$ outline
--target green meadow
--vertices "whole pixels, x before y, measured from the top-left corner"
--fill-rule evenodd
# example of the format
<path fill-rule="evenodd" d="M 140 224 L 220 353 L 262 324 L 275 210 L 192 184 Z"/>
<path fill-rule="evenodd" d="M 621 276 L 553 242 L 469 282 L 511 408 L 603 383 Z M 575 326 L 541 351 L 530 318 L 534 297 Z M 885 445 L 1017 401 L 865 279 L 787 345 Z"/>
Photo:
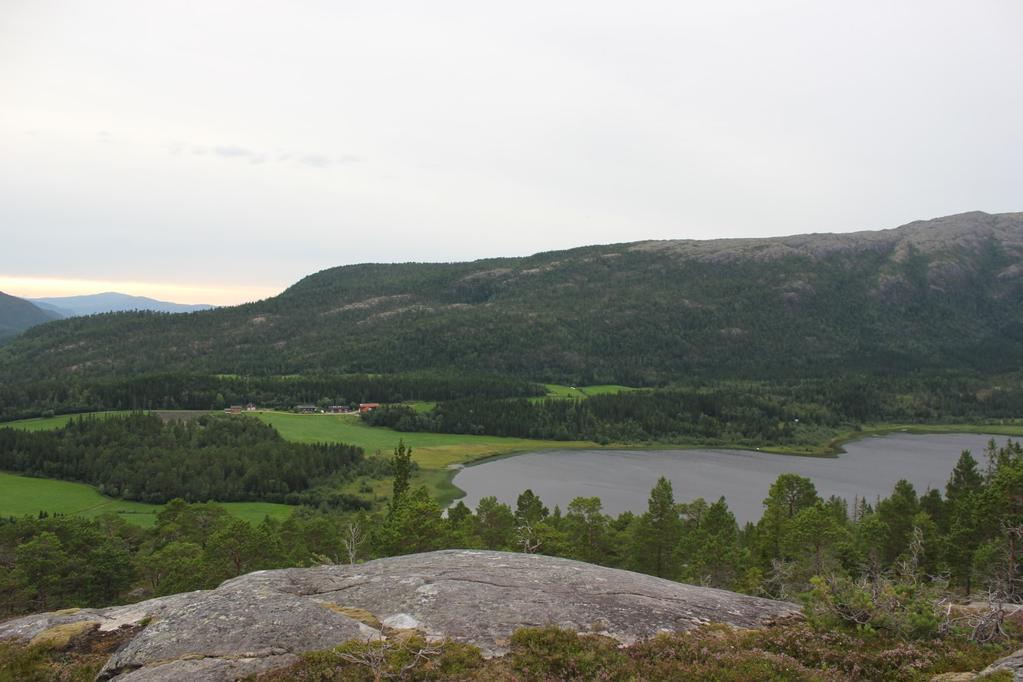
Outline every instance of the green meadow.
<path fill-rule="evenodd" d="M 413 458 L 420 468 L 416 476 L 443 504 L 458 498 L 462 493 L 451 482 L 454 466 L 477 459 L 542 449 L 597 448 L 596 443 L 581 441 L 552 441 L 457 434 L 423 433 L 405 433 L 386 428 L 365 426 L 357 415 L 310 414 L 263 411 L 237 418 L 257 418 L 275 427 L 285 439 L 301 443 L 340 442 L 361 446 L 368 455 L 388 456 L 401 439 L 413 448 Z M 41 479 L 0 473 L 0 515 L 37 514 L 40 510 L 91 517 L 111 511 L 134 523 L 152 525 L 160 506 L 119 500 L 102 496 L 89 485 L 49 479 Z M 770 450 L 778 453 L 823 456 L 841 453 L 843 443 L 869 436 L 895 432 L 918 433 L 987 433 L 1023 437 L 1023 425 L 1016 423 L 1001 424 L 876 424 L 840 433 L 826 442 L 811 446 L 776 447 Z M 268 503 L 223 503 L 228 512 L 256 523 L 268 515 L 285 519 L 294 507 Z M 553 396 L 576 397 L 634 389 L 611 385 L 580 387 L 550 385 L 549 390 Z M 75 416 L 60 416 L 11 422 L 3 425 L 34 430 L 58 428 Z M 355 493 L 363 482 L 370 485 L 374 499 L 381 500 L 390 494 L 390 481 L 352 481 L 344 490 Z M 678 448 L 687 446 L 647 443 L 629 447 Z M 164 412 L 166 417 L 189 416 L 186 412 Z M 101 416 L 122 413 L 95 413 Z"/>
<path fill-rule="evenodd" d="M 48 430 L 62 427 L 72 420 L 85 415 L 77 414 L 66 414 L 50 417 L 34 418 L 2 423 L 0 427 L 12 427 L 32 431 Z M 101 412 L 86 413 L 88 417 L 105 417 L 119 415 L 130 414 L 126 411 L 107 411 Z"/>
<path fill-rule="evenodd" d="M 638 390 L 636 388 L 620 385 L 595 385 L 591 386 L 586 386 L 579 389 L 584 395 L 589 396 L 608 394 L 615 394 Z"/>
<path fill-rule="evenodd" d="M 450 465 L 490 456 L 535 449 L 597 447 L 594 443 L 583 441 L 553 441 L 458 434 L 427 433 L 421 432 L 404 433 L 387 428 L 365 426 L 357 415 L 310 414 L 306 415 L 280 412 L 259 412 L 254 415 L 272 426 L 286 439 L 304 443 L 327 442 L 341 442 L 359 445 L 369 456 L 377 452 L 388 456 L 401 439 L 413 448 L 413 459 L 424 469 L 445 469 Z"/>
<path fill-rule="evenodd" d="M 343 442 L 361 446 L 369 456 L 378 453 L 388 457 L 401 439 L 412 448 L 412 456 L 420 468 L 416 475 L 417 482 L 426 486 L 439 501 L 445 505 L 462 496 L 463 492 L 451 483 L 453 476 L 452 466 L 483 458 L 541 449 L 596 448 L 601 446 L 587 441 L 554 441 L 486 436 L 414 432 L 406 433 L 387 428 L 366 426 L 357 415 L 310 414 L 306 415 L 280 412 L 258 412 L 255 416 L 273 426 L 287 439 L 299 442 Z M 379 499 L 390 495 L 390 481 L 372 481 L 373 497 Z M 356 492 L 357 485 L 353 483 L 345 487 L 348 492 Z"/>
<path fill-rule="evenodd" d="M 301 443 L 340 442 L 358 445 L 369 455 L 377 453 L 388 456 L 402 438 L 413 448 L 413 457 L 420 467 L 416 480 L 427 486 L 443 503 L 456 499 L 462 492 L 450 483 L 452 472 L 448 466 L 486 457 L 536 449 L 598 447 L 595 443 L 576 441 L 567 442 L 452 434 L 420 433 L 402 433 L 386 428 L 365 426 L 357 415 L 303 414 L 265 411 L 243 415 L 238 418 L 258 418 L 275 427 L 285 439 Z M 132 522 L 147 526 L 152 525 L 161 506 L 120 500 L 103 496 L 86 484 L 0 473 L 0 516 L 36 514 L 40 511 L 93 517 L 106 512 L 113 512 Z M 276 518 L 286 518 L 294 508 L 287 505 L 267 503 L 221 503 L 234 515 L 257 523 L 267 515 Z M 59 428 L 78 415 L 64 415 L 55 417 L 23 420 L 2 424 L 9 427 L 38 430 Z M 370 481 L 375 499 L 389 496 L 390 481 Z M 353 483 L 345 487 L 350 492 L 355 492 L 359 484 Z M 93 415 L 107 416 L 124 412 L 102 412 Z M 160 413 L 173 419 L 175 413 L 168 411 Z M 182 416 L 194 414 L 181 411 Z"/>
<path fill-rule="evenodd" d="M 41 510 L 50 513 L 82 516 L 91 518 L 107 513 L 113 513 L 130 522 L 147 527 L 155 525 L 156 515 L 163 506 L 115 499 L 101 495 L 93 487 L 86 484 L 57 480 L 14 475 L 0 472 L 0 516 L 37 515 Z M 256 502 L 221 503 L 233 515 L 251 522 L 258 523 L 267 515 L 280 519 L 287 518 L 294 508 L 286 505 Z"/>
<path fill-rule="evenodd" d="M 547 391 L 547 395 L 531 398 L 535 401 L 550 398 L 583 399 L 591 396 L 609 394 L 615 394 L 625 392 L 639 390 L 635 388 L 621 385 L 603 385 L 581 386 L 580 387 L 554 384 L 545 384 Z"/>
<path fill-rule="evenodd" d="M 548 394 L 537 399 L 554 398 L 586 398 L 585 393 L 579 388 L 571 386 L 552 384 L 545 384 Z"/>

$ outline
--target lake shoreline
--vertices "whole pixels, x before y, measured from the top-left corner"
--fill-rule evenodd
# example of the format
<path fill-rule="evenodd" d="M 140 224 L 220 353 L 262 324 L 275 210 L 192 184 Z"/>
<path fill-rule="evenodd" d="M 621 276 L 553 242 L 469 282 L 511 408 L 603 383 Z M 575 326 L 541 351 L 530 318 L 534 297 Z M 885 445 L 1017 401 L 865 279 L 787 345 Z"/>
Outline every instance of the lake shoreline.
<path fill-rule="evenodd" d="M 605 446 L 600 448 L 502 453 L 467 461 L 445 471 L 450 493 L 442 502 L 447 506 L 461 499 L 474 505 L 480 496 L 495 495 L 512 504 L 508 488 L 530 488 L 549 504 L 567 504 L 567 490 L 577 493 L 571 497 L 595 495 L 619 507 L 627 504 L 632 511 L 638 511 L 634 478 L 648 475 L 648 485 L 642 494 L 643 504 L 658 473 L 674 476 L 684 484 L 675 496 L 680 501 L 702 497 L 712 500 L 723 494 L 728 501 L 741 498 L 740 508 L 753 496 L 759 501 L 766 492 L 764 475 L 771 484 L 778 473 L 791 471 L 819 480 L 825 498 L 829 492 L 846 498 L 887 496 L 896 480 L 904 478 L 918 486 L 922 494 L 925 488 L 943 488 L 952 467 L 963 449 L 969 449 L 979 458 L 991 437 L 1002 443 L 1008 438 L 1018 438 L 1023 432 L 1018 425 L 942 424 L 934 426 L 917 424 L 893 424 L 862 429 L 829 442 L 832 452 L 824 456 L 778 452 L 765 449 L 688 445 Z M 489 479 L 483 484 L 480 473 L 464 476 L 478 467 L 526 456 L 531 460 L 489 470 Z M 682 490 L 703 475 L 706 488 Z M 543 456 L 550 468 L 544 470 L 532 456 Z M 591 454 L 584 467 L 573 455 Z M 872 438 L 890 438 L 886 443 L 871 443 Z M 838 453 L 855 453 L 853 462 Z M 766 455 L 783 455 L 778 460 Z M 632 496 L 630 504 L 621 501 Z"/>

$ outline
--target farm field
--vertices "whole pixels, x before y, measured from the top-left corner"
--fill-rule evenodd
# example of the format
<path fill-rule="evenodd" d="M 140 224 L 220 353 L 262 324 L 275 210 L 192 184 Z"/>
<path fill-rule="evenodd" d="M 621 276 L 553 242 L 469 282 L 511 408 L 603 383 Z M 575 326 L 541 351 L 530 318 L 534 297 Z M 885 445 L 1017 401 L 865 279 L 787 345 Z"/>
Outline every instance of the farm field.
<path fill-rule="evenodd" d="M 163 506 L 104 497 L 88 484 L 15 475 L 0 472 L 0 517 L 34 515 L 43 510 L 51 514 L 62 514 L 82 516 L 92 518 L 105 513 L 115 513 L 127 521 L 146 527 L 154 525 L 157 514 Z M 295 509 L 287 505 L 256 502 L 220 503 L 230 514 L 253 523 L 259 523 L 266 515 L 283 520 Z"/>
<path fill-rule="evenodd" d="M 10 427 L 33 431 L 47 430 L 59 428 L 65 425 L 70 421 L 80 416 L 101 417 L 129 414 L 127 411 L 107 411 L 105 412 L 97 412 L 82 414 L 69 414 L 46 417 L 27 419 L 9 422 L 0 423 L 0 427 Z"/>
<path fill-rule="evenodd" d="M 342 442 L 361 446 L 369 456 L 378 451 L 387 457 L 401 438 L 413 448 L 413 459 L 424 469 L 444 469 L 451 465 L 489 456 L 528 450 L 551 448 L 598 448 L 594 443 L 583 441 L 553 441 L 485 436 L 415 432 L 405 433 L 382 427 L 365 426 L 356 415 L 344 415 L 318 414 L 306 415 L 278 412 L 258 412 L 255 416 L 276 428 L 284 438 L 297 442 L 309 443 L 320 442 Z"/>
<path fill-rule="evenodd" d="M 542 396 L 531 398 L 535 401 L 551 398 L 560 398 L 583 399 L 591 396 L 609 394 L 614 394 L 631 391 L 640 390 L 635 388 L 621 385 L 603 385 L 581 386 L 580 387 L 554 384 L 544 384 L 548 392 L 546 396 Z"/>
<path fill-rule="evenodd" d="M 595 385 L 591 386 L 584 386 L 579 389 L 586 397 L 605 394 L 616 394 L 638 390 L 640 390 L 632 387 L 620 385 Z"/>
<path fill-rule="evenodd" d="M 402 438 L 414 449 L 413 457 L 422 468 L 443 469 L 450 465 L 490 456 L 526 450 L 550 448 L 597 447 L 594 443 L 583 441 L 553 441 L 458 434 L 423 433 L 404 433 L 382 427 L 371 427 L 363 424 L 357 415 L 313 414 L 262 411 L 241 416 L 256 417 L 276 428 L 285 439 L 299 443 L 340 442 L 361 446 L 369 456 L 379 451 L 386 457 Z M 63 415 L 57 417 L 21 420 L 4 423 L 0 426 L 36 430 L 59 428 L 78 415 Z M 174 411 L 160 411 L 161 415 L 172 418 Z M 116 412 L 90 413 L 96 415 L 125 414 Z"/>
<path fill-rule="evenodd" d="M 599 448 L 595 443 L 583 441 L 554 441 L 455 434 L 420 433 L 403 433 L 387 428 L 365 426 L 357 415 L 305 414 L 265 411 L 241 415 L 246 418 L 258 418 L 276 428 L 285 439 L 300 443 L 339 442 L 361 446 L 369 456 L 378 453 L 388 457 L 401 438 L 413 448 L 413 457 L 419 466 L 415 481 L 426 486 L 444 504 L 460 497 L 461 493 L 450 481 L 453 474 L 448 466 L 486 457 L 524 451 L 558 448 Z M 101 495 L 89 485 L 49 479 L 40 479 L 0 473 L 0 516 L 34 514 L 44 509 L 49 512 L 93 516 L 113 511 L 140 525 L 152 525 L 160 506 L 118 500 Z M 276 518 L 286 518 L 294 507 L 268 503 L 222 503 L 233 515 L 258 523 L 268 514 Z M 0 425 L 33 430 L 57 429 L 78 415 L 63 415 L 56 417 L 15 421 Z M 371 481 L 374 499 L 390 495 L 390 481 Z M 345 486 L 346 491 L 355 493 L 357 484 Z M 175 412 L 161 411 L 162 416 L 173 418 Z M 95 415 L 124 414 L 109 412 Z"/>

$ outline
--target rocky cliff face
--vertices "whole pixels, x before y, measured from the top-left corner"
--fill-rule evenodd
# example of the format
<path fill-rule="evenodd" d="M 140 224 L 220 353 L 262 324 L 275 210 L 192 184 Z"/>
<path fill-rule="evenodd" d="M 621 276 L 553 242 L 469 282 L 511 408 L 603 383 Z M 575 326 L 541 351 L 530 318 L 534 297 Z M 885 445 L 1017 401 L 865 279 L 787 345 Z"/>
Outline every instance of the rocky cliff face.
<path fill-rule="evenodd" d="M 640 574 L 551 557 L 486 551 L 451 550 L 377 560 L 355 566 L 330 566 L 257 572 L 227 581 L 215 590 L 186 593 L 120 607 L 74 610 L 34 615 L 0 623 L 0 638 L 24 641 L 61 641 L 91 632 L 125 629 L 128 641 L 109 658 L 98 679 L 122 682 L 189 680 L 228 680 L 289 665 L 304 651 L 328 648 L 347 640 L 388 638 L 415 630 L 432 639 L 450 639 L 475 645 L 490 656 L 505 653 L 510 635 L 520 627 L 554 625 L 582 632 L 600 632 L 627 644 L 665 631 L 688 630 L 709 622 L 749 628 L 800 617 L 797 605 L 676 583 Z"/>

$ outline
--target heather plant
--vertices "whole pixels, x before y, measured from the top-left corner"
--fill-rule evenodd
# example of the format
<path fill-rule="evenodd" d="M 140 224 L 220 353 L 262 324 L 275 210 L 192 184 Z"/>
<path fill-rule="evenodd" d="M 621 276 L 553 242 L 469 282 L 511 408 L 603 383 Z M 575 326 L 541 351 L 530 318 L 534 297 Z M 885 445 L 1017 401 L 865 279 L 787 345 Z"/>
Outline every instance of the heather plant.
<path fill-rule="evenodd" d="M 552 626 L 520 629 L 510 637 L 508 654 L 486 660 L 475 647 L 452 642 L 428 642 L 418 635 L 371 643 L 350 642 L 327 651 L 307 654 L 294 666 L 253 678 L 259 682 L 356 682 L 398 679 L 414 681 L 453 680 L 496 682 L 634 680 L 648 682 L 702 681 L 725 682 L 771 681 L 776 682 L 923 682 L 940 673 L 981 670 L 1007 651 L 1008 645 L 979 644 L 962 637 L 930 638 L 907 642 L 867 633 L 816 630 L 808 624 L 793 624 L 756 630 L 735 629 L 725 625 L 707 625 L 691 631 L 666 633 L 625 647 L 610 637 L 593 634 L 581 634 Z M 984 679 L 998 681 L 1012 678 L 996 675 Z"/>

